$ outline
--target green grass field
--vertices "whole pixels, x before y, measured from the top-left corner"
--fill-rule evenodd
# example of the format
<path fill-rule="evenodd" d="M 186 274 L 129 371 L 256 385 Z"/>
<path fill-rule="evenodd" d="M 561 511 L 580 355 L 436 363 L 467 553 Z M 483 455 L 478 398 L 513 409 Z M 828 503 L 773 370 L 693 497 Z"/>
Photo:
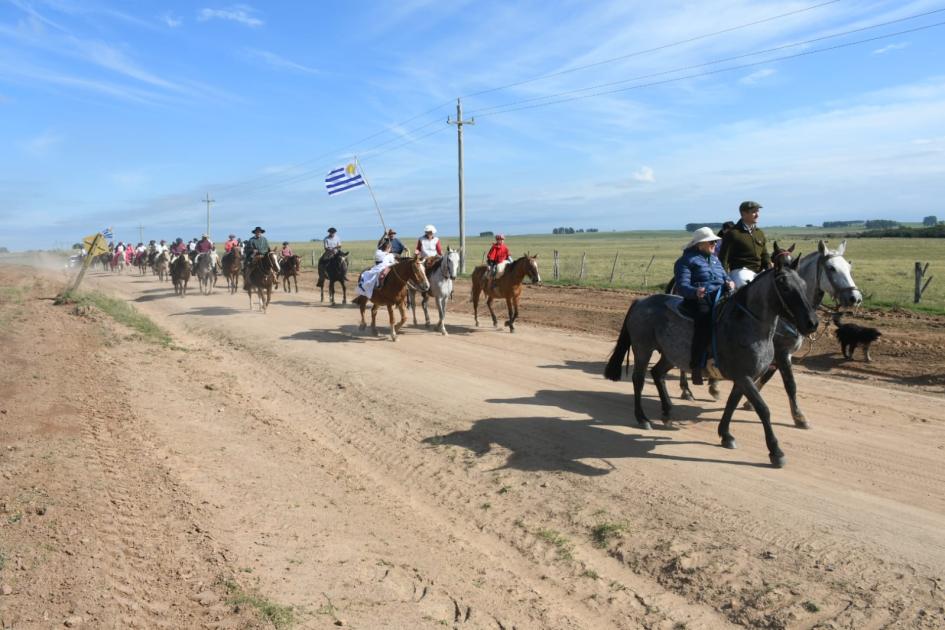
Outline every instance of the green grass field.
<path fill-rule="evenodd" d="M 543 280 L 547 283 L 572 284 L 607 287 L 656 290 L 672 276 L 672 266 L 689 238 L 687 232 L 680 231 L 655 231 L 588 233 L 567 235 L 509 235 L 507 242 L 515 258 L 527 252 L 538 255 Z M 848 237 L 846 257 L 853 265 L 854 279 L 863 292 L 867 306 L 899 306 L 913 309 L 914 262 L 930 263 L 928 275 L 936 276 L 923 297 L 919 310 L 945 314 L 945 239 L 919 239 L 897 238 L 880 239 Z M 797 251 L 805 254 L 816 250 L 819 239 L 824 238 L 834 247 L 845 238 L 842 231 L 820 228 L 765 228 L 770 243 L 777 239 L 783 247 L 796 242 Z M 375 241 L 346 241 L 345 246 L 351 253 L 351 270 L 355 271 L 369 267 L 372 263 Z M 482 261 L 493 239 L 476 237 L 466 239 L 469 255 L 467 272 Z M 306 266 L 311 266 L 311 251 L 321 249 L 320 241 L 292 243 L 293 250 L 303 255 Z M 553 252 L 559 252 L 559 279 L 556 283 L 552 277 Z M 441 237 L 444 244 L 458 246 L 458 237 Z M 582 255 L 586 255 L 584 277 L 579 281 Z M 644 286 L 644 272 L 652 257 L 653 261 Z M 406 246 L 411 247 L 415 241 L 403 239 Z M 613 268 L 614 280 L 610 281 Z"/>

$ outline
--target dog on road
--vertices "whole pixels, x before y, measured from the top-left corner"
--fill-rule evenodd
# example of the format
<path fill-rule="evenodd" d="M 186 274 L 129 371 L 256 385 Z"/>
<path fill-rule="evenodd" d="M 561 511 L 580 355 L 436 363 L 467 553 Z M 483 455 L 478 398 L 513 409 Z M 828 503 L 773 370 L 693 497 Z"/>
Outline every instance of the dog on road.
<path fill-rule="evenodd" d="M 863 345 L 865 360 L 871 362 L 870 346 L 874 342 L 881 336 L 881 332 L 874 328 L 862 326 L 850 323 L 842 323 L 840 313 L 833 316 L 833 321 L 837 328 L 835 334 L 840 343 L 842 355 L 846 358 L 852 360 L 854 352 L 858 345 Z"/>

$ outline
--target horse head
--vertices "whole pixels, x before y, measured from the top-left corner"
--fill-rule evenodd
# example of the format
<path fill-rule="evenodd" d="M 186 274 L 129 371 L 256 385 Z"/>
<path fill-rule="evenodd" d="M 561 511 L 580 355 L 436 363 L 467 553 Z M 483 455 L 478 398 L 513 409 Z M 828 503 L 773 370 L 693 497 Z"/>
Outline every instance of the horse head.
<path fill-rule="evenodd" d="M 773 252 L 771 258 L 774 267 L 779 269 L 785 266 L 793 265 L 795 260 L 794 254 L 795 246 L 797 244 L 792 244 L 789 248 L 785 249 L 780 248 L 776 240 L 773 244 Z M 798 260 L 800 257 L 798 254 Z"/>
<path fill-rule="evenodd" d="M 790 264 L 767 272 L 773 274 L 773 289 L 777 297 L 780 308 L 780 314 L 794 324 L 800 334 L 805 335 L 811 334 L 816 331 L 819 323 L 815 307 L 811 305 L 807 295 L 807 286 L 796 270 L 799 258 Z"/>
<path fill-rule="evenodd" d="M 280 271 L 280 267 L 277 254 L 270 249 L 264 256 L 268 264 L 270 270 L 278 274 Z"/>
<path fill-rule="evenodd" d="M 526 263 L 525 272 L 531 279 L 534 284 L 540 285 L 542 284 L 537 261 L 538 253 L 533 256 L 528 253 L 526 253 L 522 260 Z"/>
<path fill-rule="evenodd" d="M 411 271 L 410 280 L 415 284 L 417 289 L 422 293 L 430 290 L 430 284 L 426 274 L 424 262 L 419 256 L 415 255 L 410 261 L 410 265 Z"/>
<path fill-rule="evenodd" d="M 857 306 L 862 303 L 863 297 L 852 278 L 851 269 L 852 265 L 844 257 L 847 240 L 842 241 L 836 250 L 829 249 L 826 241 L 820 240 L 818 244 L 818 251 L 820 255 L 817 261 L 816 287 L 818 291 L 824 291 L 828 293 L 843 307 L 850 307 Z"/>
<path fill-rule="evenodd" d="M 460 254 L 458 250 L 454 250 L 448 246 L 445 258 L 445 271 L 451 281 L 456 279 L 460 264 Z"/>

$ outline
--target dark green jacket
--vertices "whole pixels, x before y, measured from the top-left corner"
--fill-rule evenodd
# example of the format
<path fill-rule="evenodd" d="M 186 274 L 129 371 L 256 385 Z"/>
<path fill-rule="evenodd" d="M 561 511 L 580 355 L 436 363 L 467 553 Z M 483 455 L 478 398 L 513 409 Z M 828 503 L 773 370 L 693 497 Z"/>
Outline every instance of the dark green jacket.
<path fill-rule="evenodd" d="M 719 257 L 725 269 L 730 272 L 735 269 L 746 268 L 756 272 L 760 272 L 768 267 L 770 262 L 765 233 L 759 228 L 754 228 L 750 233 L 741 219 L 723 238 Z"/>
<path fill-rule="evenodd" d="M 247 241 L 246 244 L 245 254 L 248 259 L 252 258 L 256 253 L 263 254 L 267 253 L 270 248 L 268 241 L 265 236 L 254 236 Z"/>

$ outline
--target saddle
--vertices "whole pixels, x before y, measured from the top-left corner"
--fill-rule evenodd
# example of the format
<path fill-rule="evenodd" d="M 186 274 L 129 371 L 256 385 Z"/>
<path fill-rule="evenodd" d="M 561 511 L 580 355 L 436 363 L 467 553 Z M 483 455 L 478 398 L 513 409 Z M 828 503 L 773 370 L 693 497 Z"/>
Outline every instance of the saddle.
<path fill-rule="evenodd" d="M 380 272 L 374 291 L 376 291 L 384 286 L 384 284 L 394 265 L 392 265 L 385 268 Z"/>
<path fill-rule="evenodd" d="M 690 322 L 694 322 L 694 318 L 683 311 L 682 307 L 685 302 L 682 300 L 673 300 L 666 303 L 666 308 L 676 316 L 682 319 Z"/>
<path fill-rule="evenodd" d="M 436 256 L 427 258 L 424 262 L 426 275 L 429 276 L 438 270 L 443 260 L 443 256 Z"/>

